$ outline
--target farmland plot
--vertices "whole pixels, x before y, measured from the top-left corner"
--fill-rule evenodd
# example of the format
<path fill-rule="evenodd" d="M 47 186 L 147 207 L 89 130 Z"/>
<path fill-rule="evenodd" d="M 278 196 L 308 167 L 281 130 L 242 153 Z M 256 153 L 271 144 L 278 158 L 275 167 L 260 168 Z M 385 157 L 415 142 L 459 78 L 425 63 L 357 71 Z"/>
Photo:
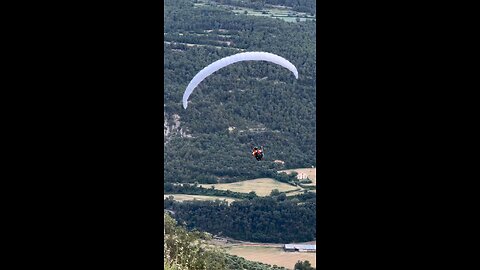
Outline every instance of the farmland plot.
<path fill-rule="evenodd" d="M 316 265 L 316 253 L 286 252 L 281 248 L 270 247 L 248 246 L 234 246 L 232 247 L 226 248 L 226 252 L 230 254 L 239 256 L 251 261 L 255 261 L 273 265 L 281 266 L 285 267 L 292 270 L 296 262 L 300 260 L 303 261 L 308 260 L 314 268 Z"/>
<path fill-rule="evenodd" d="M 164 199 L 168 198 L 169 196 L 173 196 L 175 201 L 184 201 L 199 200 L 203 201 L 212 200 L 221 200 L 221 201 L 225 200 L 229 203 L 239 199 L 230 198 L 226 197 L 212 196 L 196 195 L 180 194 L 164 194 Z"/>
<path fill-rule="evenodd" d="M 277 189 L 281 192 L 293 190 L 299 189 L 298 188 L 285 183 L 280 182 L 270 178 L 258 178 L 260 179 L 249 180 L 238 182 L 223 184 L 213 184 L 207 186 L 213 186 L 219 190 L 230 190 L 236 192 L 248 193 L 254 190 L 258 196 L 269 196 L 272 190 Z"/>
<path fill-rule="evenodd" d="M 311 185 L 316 185 L 316 168 L 298 168 L 300 169 L 295 169 L 283 170 L 279 172 L 284 172 L 288 174 L 289 174 L 292 172 L 297 172 L 299 178 L 307 178 L 313 181 Z"/>

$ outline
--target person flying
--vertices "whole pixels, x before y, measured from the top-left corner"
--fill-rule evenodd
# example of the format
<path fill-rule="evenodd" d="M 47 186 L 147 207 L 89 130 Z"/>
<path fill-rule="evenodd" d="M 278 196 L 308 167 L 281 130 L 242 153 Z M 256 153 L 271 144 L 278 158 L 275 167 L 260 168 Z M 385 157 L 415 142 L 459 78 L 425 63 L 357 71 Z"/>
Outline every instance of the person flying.
<path fill-rule="evenodd" d="M 263 147 L 261 148 L 254 147 L 252 151 L 252 156 L 256 158 L 257 161 L 259 161 L 263 159 Z"/>

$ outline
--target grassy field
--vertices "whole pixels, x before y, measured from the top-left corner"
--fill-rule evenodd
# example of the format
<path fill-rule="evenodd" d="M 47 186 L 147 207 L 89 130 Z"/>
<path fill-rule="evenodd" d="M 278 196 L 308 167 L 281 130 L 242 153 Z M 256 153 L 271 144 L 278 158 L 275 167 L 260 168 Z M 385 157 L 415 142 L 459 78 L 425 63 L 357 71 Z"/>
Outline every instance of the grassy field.
<path fill-rule="evenodd" d="M 164 194 L 164 199 L 165 199 L 170 196 L 174 196 L 174 200 L 178 201 L 197 200 L 201 200 L 205 201 L 206 200 L 217 200 L 215 199 L 221 200 L 225 200 L 229 203 L 233 202 L 233 201 L 237 200 L 237 199 L 225 197 L 211 196 L 196 195 L 178 194 Z"/>
<path fill-rule="evenodd" d="M 214 184 L 206 186 L 207 188 L 211 186 L 215 186 L 215 189 L 222 190 L 230 190 L 236 192 L 248 193 L 254 190 L 258 196 L 266 196 L 270 195 L 270 194 L 273 189 L 277 189 L 282 192 L 292 190 L 298 189 L 299 188 L 275 180 L 270 178 L 258 178 L 260 179 L 248 180 L 239 182 L 224 184 Z"/>
<path fill-rule="evenodd" d="M 303 261 L 308 260 L 314 268 L 316 265 L 316 253 L 285 252 L 284 252 L 282 248 L 269 247 L 251 246 L 233 246 L 225 249 L 227 253 L 239 256 L 244 258 L 248 260 L 260 262 L 272 265 L 282 266 L 292 270 L 296 262 L 300 260 Z"/>
<path fill-rule="evenodd" d="M 297 187 L 284 183 L 280 182 L 270 178 L 257 178 L 259 179 L 247 180 L 238 182 L 217 184 L 200 185 L 201 187 L 208 188 L 212 186 L 219 190 L 229 190 L 233 192 L 250 193 L 248 192 L 254 191 L 259 196 L 269 196 L 272 190 L 277 189 L 281 192 L 291 191 L 285 194 L 291 196 L 301 194 L 305 191 L 302 187 Z M 281 172 L 291 173 L 292 171 L 296 171 L 300 176 L 307 177 L 312 180 L 312 184 L 303 184 L 307 186 L 316 186 L 316 168 L 301 168 L 297 169 L 283 170 Z M 231 198 L 193 195 L 176 194 L 180 197 L 175 197 L 175 200 L 183 201 L 186 200 L 193 200 L 193 198 L 200 200 L 214 200 L 217 198 L 226 199 L 230 202 L 236 199 Z M 310 190 L 310 192 L 316 192 L 316 190 Z"/>
<path fill-rule="evenodd" d="M 304 192 L 303 188 L 302 190 L 292 192 L 286 193 L 286 196 L 292 196 L 301 194 L 305 193 Z"/>

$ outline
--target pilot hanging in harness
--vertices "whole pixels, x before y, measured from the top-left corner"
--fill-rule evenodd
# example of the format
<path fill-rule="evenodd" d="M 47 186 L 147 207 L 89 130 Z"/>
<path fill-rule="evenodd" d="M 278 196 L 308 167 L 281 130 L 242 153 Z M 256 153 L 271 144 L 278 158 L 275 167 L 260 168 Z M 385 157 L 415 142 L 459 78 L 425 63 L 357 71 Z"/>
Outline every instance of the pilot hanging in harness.
<path fill-rule="evenodd" d="M 257 161 L 259 161 L 263 159 L 263 147 L 260 148 L 262 149 L 260 149 L 256 147 L 254 147 L 252 152 L 252 156 L 254 156 L 255 157 Z"/>

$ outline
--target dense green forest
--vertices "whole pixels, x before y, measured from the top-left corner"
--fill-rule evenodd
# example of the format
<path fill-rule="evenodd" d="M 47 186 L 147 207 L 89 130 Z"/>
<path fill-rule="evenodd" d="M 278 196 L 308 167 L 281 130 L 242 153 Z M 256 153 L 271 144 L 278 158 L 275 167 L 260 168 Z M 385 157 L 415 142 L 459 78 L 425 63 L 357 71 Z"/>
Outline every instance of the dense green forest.
<path fill-rule="evenodd" d="M 164 122 L 164 174 L 165 182 L 213 183 L 237 181 L 261 177 L 269 177 L 280 169 L 316 166 L 316 86 L 315 22 L 286 22 L 278 19 L 241 15 L 220 8 L 208 6 L 195 7 L 192 0 L 165 0 L 164 5 Z M 288 70 L 266 62 L 239 63 L 222 69 L 203 81 L 193 93 L 187 111 L 180 105 L 184 90 L 195 74 L 210 63 L 219 59 L 243 51 L 264 51 L 277 54 L 291 61 L 299 70 L 299 80 L 295 79 Z M 250 150 L 253 145 L 265 145 L 265 161 L 258 162 L 250 157 Z M 291 2 L 300 3 L 305 1 L 262 1 L 266 4 L 287 5 Z M 274 163 L 273 160 L 283 160 L 285 164 Z"/>
<path fill-rule="evenodd" d="M 310 200 L 300 203 L 290 200 L 285 196 L 270 196 L 266 197 L 257 197 L 252 199 L 232 202 L 230 205 L 224 201 L 193 201 L 177 202 L 168 198 L 165 201 L 165 208 L 175 211 L 175 217 L 180 222 L 185 222 L 188 228 L 202 230 L 217 235 L 225 236 L 240 240 L 261 242 L 284 243 L 313 241 L 316 237 L 316 204 L 314 200 Z"/>

